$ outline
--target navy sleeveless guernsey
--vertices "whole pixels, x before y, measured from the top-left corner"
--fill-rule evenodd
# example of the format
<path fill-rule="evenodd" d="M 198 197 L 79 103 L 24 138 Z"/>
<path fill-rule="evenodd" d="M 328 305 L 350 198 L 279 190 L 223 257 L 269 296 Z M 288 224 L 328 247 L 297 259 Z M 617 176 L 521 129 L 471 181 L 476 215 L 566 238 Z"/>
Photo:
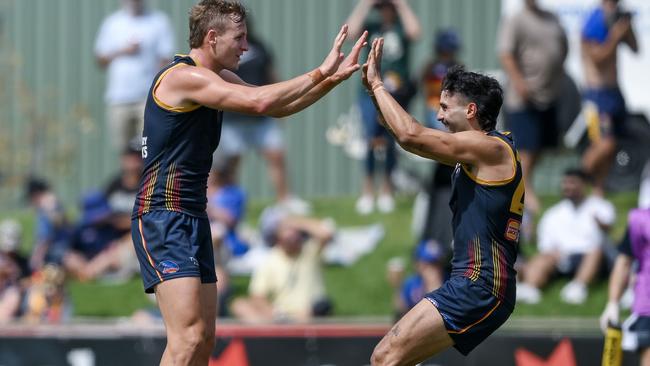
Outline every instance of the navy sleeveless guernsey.
<path fill-rule="evenodd" d="M 453 184 L 450 206 L 453 212 L 452 225 L 454 236 L 454 245 L 451 276 L 463 276 L 485 288 L 495 297 L 514 307 L 516 273 L 514 269 L 524 204 L 524 186 L 520 161 L 510 134 L 492 131 L 486 135 L 499 139 L 502 143 L 507 144 L 513 161 L 514 171 L 512 177 L 499 181 L 484 181 L 473 175 L 468 167 L 458 162 L 452 176 Z"/>
<path fill-rule="evenodd" d="M 162 210 L 180 212 L 196 217 L 206 217 L 206 200 L 207 179 L 212 163 L 212 154 L 219 144 L 223 112 L 199 105 L 184 107 L 172 107 L 157 99 L 154 93 L 160 82 L 169 71 L 178 67 L 193 67 L 198 66 L 190 56 L 176 55 L 173 61 L 157 74 L 148 95 L 146 103 L 144 119 L 144 129 L 142 139 L 142 154 L 144 162 L 144 169 L 134 207 L 132 217 L 139 217 L 148 212 Z"/>

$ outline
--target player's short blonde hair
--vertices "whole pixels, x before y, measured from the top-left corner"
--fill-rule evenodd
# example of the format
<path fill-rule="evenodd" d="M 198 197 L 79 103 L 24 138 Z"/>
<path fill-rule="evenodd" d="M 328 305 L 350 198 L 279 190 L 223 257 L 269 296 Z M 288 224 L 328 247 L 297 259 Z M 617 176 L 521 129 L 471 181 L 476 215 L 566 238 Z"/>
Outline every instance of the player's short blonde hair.
<path fill-rule="evenodd" d="M 219 33 L 224 31 L 226 22 L 231 21 L 238 23 L 245 21 L 247 12 L 244 6 L 237 1 L 223 0 L 202 0 L 191 8 L 189 14 L 189 42 L 190 48 L 199 48 L 209 30 L 213 29 Z"/>

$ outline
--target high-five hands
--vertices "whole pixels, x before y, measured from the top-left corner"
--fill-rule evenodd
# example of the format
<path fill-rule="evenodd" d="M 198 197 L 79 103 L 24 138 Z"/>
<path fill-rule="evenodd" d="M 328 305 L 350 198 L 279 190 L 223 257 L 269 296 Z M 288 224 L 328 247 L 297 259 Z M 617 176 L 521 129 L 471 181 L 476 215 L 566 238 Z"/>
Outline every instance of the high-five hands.
<path fill-rule="evenodd" d="M 355 44 L 346 58 L 342 62 L 339 66 L 337 70 L 332 77 L 335 81 L 339 82 L 347 79 L 355 72 L 361 68 L 361 66 L 358 62 L 361 49 L 367 45 L 367 40 L 368 32 L 364 31 Z"/>
<path fill-rule="evenodd" d="M 344 24 L 341 28 L 334 41 L 333 46 L 329 53 L 326 57 L 321 66 L 318 68 L 324 77 L 328 77 L 334 74 L 338 69 L 344 58 L 344 54 L 340 51 L 347 37 L 348 33 L 348 25 Z"/>
<path fill-rule="evenodd" d="M 380 67 L 383 49 L 383 38 L 376 38 L 372 43 L 367 62 L 362 67 L 362 82 L 369 93 L 373 93 L 375 89 L 383 86 L 383 82 L 381 78 L 381 71 Z"/>

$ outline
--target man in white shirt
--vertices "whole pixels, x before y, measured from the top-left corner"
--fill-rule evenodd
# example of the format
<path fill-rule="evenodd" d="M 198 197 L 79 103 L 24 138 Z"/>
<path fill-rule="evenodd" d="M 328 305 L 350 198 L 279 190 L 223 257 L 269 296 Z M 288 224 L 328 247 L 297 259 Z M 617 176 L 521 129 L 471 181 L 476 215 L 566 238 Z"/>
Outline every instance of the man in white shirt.
<path fill-rule="evenodd" d="M 122 152 L 132 138 L 140 138 L 143 126 L 144 107 L 148 90 L 153 78 L 163 65 L 170 61 L 174 48 L 174 39 L 173 30 L 167 16 L 162 12 L 148 9 L 145 0 L 122 0 L 122 7 L 104 19 L 97 35 L 94 52 L 98 63 L 102 68 L 107 68 L 107 85 L 105 93 L 105 101 L 107 105 L 106 117 L 111 141 L 115 149 Z"/>
<path fill-rule="evenodd" d="M 598 273 L 601 267 L 603 255 L 603 246 L 607 240 L 607 233 L 615 220 L 615 208 L 610 202 L 599 196 L 587 194 L 587 176 L 582 170 L 570 169 L 565 172 L 562 184 L 563 200 L 548 209 L 541 218 L 538 229 L 538 253 L 532 258 L 523 271 L 524 282 L 517 287 L 517 301 L 529 303 L 540 302 L 541 294 L 540 290 L 555 273 L 573 275 L 572 279 L 562 290 L 560 294 L 562 301 L 573 304 L 580 304 L 585 301 L 588 293 L 588 286 Z"/>

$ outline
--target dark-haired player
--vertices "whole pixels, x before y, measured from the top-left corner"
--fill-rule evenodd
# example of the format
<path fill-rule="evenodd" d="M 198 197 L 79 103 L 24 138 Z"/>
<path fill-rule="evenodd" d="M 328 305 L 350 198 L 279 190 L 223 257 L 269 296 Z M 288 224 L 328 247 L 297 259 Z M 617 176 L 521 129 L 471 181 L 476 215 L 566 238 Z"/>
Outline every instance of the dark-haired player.
<path fill-rule="evenodd" d="M 373 365 L 413 365 L 452 346 L 466 355 L 507 320 L 513 310 L 515 302 L 515 271 L 513 267 L 516 256 L 520 225 L 523 211 L 524 187 L 521 168 L 512 139 L 508 135 L 495 130 L 497 117 L 503 100 L 501 87 L 495 79 L 456 67 L 450 70 L 443 82 L 438 118 L 451 133 L 424 127 L 400 107 L 384 88 L 379 69 L 383 42 L 382 38 L 374 40 L 368 61 L 363 67 L 362 78 L 385 125 L 404 149 L 419 155 L 455 166 L 450 204 L 453 214 L 454 247 L 451 278 L 438 289 L 428 294 L 396 324 L 375 348 L 371 361 Z"/>

